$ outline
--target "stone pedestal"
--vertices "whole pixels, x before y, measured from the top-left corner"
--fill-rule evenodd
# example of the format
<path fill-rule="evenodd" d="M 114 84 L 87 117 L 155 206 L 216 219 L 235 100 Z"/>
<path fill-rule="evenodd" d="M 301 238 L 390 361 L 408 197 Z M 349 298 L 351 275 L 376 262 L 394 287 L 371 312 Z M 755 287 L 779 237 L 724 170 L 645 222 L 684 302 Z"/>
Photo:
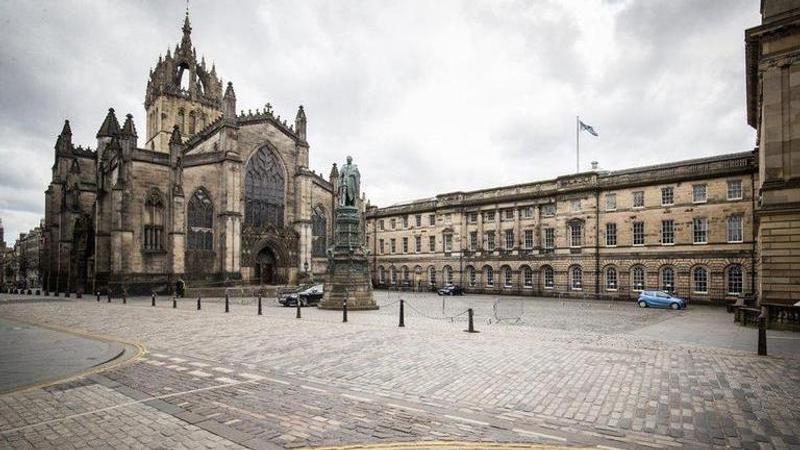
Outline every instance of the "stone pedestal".
<path fill-rule="evenodd" d="M 324 296 L 318 308 L 341 310 L 346 299 L 348 310 L 373 310 L 378 309 L 372 295 L 371 282 L 368 257 L 361 238 L 360 213 L 357 207 L 351 206 L 339 206 L 336 211 L 334 246 L 328 250 L 329 267 L 324 286 Z"/>

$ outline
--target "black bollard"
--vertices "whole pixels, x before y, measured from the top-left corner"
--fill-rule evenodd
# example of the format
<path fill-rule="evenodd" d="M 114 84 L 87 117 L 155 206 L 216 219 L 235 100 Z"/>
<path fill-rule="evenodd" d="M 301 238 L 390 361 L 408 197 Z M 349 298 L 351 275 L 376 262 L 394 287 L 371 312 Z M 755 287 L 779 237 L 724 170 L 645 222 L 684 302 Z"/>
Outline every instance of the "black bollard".
<path fill-rule="evenodd" d="M 348 322 L 347 313 L 347 299 L 344 299 L 343 302 L 343 322 Z"/>
<path fill-rule="evenodd" d="M 65 298 L 69 298 L 70 296 L 70 291 L 68 290 L 66 291 L 65 292 Z"/>
<path fill-rule="evenodd" d="M 177 303 L 176 298 L 177 297 L 173 296 L 173 309 L 176 309 L 177 307 Z"/>
<path fill-rule="evenodd" d="M 767 347 L 766 324 L 766 317 L 763 311 L 757 320 L 758 326 L 758 355 L 765 356 L 767 355 Z"/>
<path fill-rule="evenodd" d="M 154 291 L 151 296 L 151 306 L 155 307 L 156 305 L 156 295 Z"/>
<path fill-rule="evenodd" d="M 476 333 L 479 332 L 474 329 L 473 313 L 473 309 L 469 307 L 468 312 L 468 329 L 464 331 L 467 332 L 472 333 Z"/>
<path fill-rule="evenodd" d="M 45 290 L 44 292 L 44 296 L 47 296 L 45 297 L 49 296 L 49 290 Z"/>
<path fill-rule="evenodd" d="M 108 303 L 112 302 L 111 301 L 111 293 L 110 289 L 107 293 Z"/>
<path fill-rule="evenodd" d="M 404 327 L 404 300 L 402 299 L 400 300 L 399 319 L 399 327 Z"/>
<path fill-rule="evenodd" d="M 298 297 L 296 304 L 296 318 L 300 319 L 301 317 L 301 305 L 300 300 Z"/>
<path fill-rule="evenodd" d="M 126 304 L 127 304 L 127 292 L 125 291 L 123 291 L 122 298 L 123 302 L 121 303 Z"/>
<path fill-rule="evenodd" d="M 111 303 L 111 297 L 109 294 L 107 301 L 107 303 Z"/>
<path fill-rule="evenodd" d="M 227 292 L 226 291 L 225 298 L 225 313 L 228 313 L 229 311 L 229 296 Z"/>
<path fill-rule="evenodd" d="M 98 291 L 97 290 L 96 295 L 97 302 L 100 302 L 100 292 Z"/>
<path fill-rule="evenodd" d="M 260 293 L 258 296 L 258 315 L 262 315 L 262 297 Z"/>
<path fill-rule="evenodd" d="M 201 310 L 201 299 L 202 298 L 198 297 L 197 302 L 197 310 Z"/>

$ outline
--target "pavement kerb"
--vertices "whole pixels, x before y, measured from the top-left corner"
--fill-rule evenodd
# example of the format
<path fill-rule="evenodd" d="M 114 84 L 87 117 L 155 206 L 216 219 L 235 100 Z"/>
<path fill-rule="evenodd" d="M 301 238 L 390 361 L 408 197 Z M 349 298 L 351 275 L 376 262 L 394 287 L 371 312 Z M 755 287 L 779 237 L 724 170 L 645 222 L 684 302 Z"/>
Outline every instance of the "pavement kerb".
<path fill-rule="evenodd" d="M 38 322 L 13 318 L 7 320 L 47 329 L 80 337 L 109 342 L 118 343 L 135 349 L 135 354 L 126 358 L 124 357 L 128 349 L 123 349 L 123 351 L 107 361 L 98 364 L 86 370 L 55 378 L 49 379 L 32 384 L 22 386 L 6 391 L 0 392 L 0 395 L 23 392 L 34 389 L 38 389 L 70 381 L 133 363 L 147 353 L 147 348 L 143 343 L 130 341 L 110 336 L 94 334 L 81 330 L 76 330 L 54 325 L 40 323 Z"/>
<path fill-rule="evenodd" d="M 555 445 L 515 443 L 500 443 L 478 442 L 456 441 L 423 441 L 419 442 L 382 443 L 374 444 L 359 444 L 339 446 L 313 447 L 308 447 L 302 448 L 308 450 L 413 450 L 426 449 L 430 448 L 435 449 L 453 450 L 476 449 L 497 449 L 501 450 L 524 449 L 536 449 L 540 450 L 557 449 L 563 449 L 568 447 Z M 571 449 L 579 450 L 593 447 L 569 447 Z"/>

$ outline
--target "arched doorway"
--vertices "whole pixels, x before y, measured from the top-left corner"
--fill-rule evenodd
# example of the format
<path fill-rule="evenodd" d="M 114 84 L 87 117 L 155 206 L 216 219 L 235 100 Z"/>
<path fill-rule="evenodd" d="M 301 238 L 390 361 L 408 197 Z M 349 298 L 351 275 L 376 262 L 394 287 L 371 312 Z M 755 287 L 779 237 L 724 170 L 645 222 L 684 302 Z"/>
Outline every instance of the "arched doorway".
<path fill-rule="evenodd" d="M 265 247 L 257 254 L 255 262 L 256 276 L 259 284 L 274 284 L 276 280 L 275 274 L 277 261 L 274 252 L 269 247 Z"/>

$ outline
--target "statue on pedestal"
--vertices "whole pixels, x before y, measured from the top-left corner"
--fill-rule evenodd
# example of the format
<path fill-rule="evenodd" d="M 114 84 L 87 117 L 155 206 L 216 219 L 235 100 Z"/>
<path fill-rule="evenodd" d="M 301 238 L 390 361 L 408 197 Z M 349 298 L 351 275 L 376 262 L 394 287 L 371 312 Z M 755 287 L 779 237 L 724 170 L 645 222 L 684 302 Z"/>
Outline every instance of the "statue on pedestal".
<path fill-rule="evenodd" d="M 360 200 L 360 173 L 357 166 L 352 163 L 352 157 L 348 155 L 346 164 L 342 167 L 337 180 L 337 207 L 335 212 L 334 243 L 327 251 L 328 259 L 328 272 L 324 289 L 324 297 L 319 307 L 323 309 L 342 309 L 343 303 L 347 301 L 348 309 L 357 310 L 379 309 L 372 296 L 371 278 L 369 269 L 368 252 L 364 245 L 361 225 L 363 219 L 358 204 Z"/>

